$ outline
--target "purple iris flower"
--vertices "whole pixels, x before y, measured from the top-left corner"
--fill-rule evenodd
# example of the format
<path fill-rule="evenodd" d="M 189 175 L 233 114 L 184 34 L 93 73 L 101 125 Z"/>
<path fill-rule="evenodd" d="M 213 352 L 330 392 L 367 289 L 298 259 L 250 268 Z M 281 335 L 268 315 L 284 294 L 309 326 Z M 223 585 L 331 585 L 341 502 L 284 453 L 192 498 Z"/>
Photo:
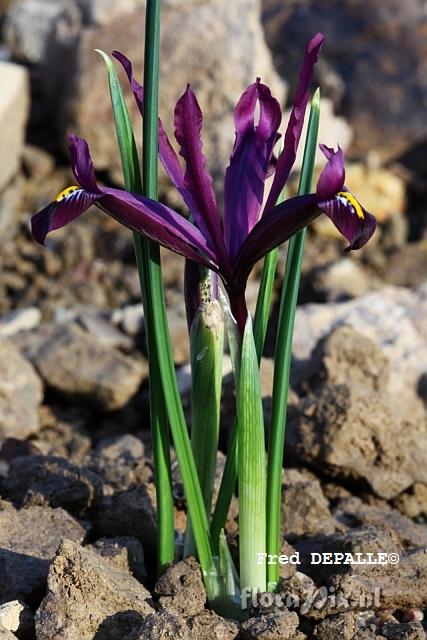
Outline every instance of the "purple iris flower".
<path fill-rule="evenodd" d="M 300 75 L 300 80 L 284 139 L 284 149 L 276 161 L 273 154 L 281 121 L 281 108 L 267 86 L 258 80 L 243 93 L 235 109 L 234 117 L 236 137 L 224 183 L 224 212 L 221 220 L 214 191 L 212 178 L 207 169 L 201 141 L 202 113 L 194 93 L 189 86 L 176 105 L 174 115 L 175 137 L 185 164 L 184 170 L 159 120 L 159 157 L 171 180 L 180 193 L 191 215 L 191 221 L 164 205 L 142 196 L 98 185 L 86 140 L 71 135 L 69 146 L 73 171 L 79 186 L 67 188 L 51 203 L 32 218 L 33 237 L 43 244 L 48 233 L 69 223 L 94 204 L 126 226 L 195 262 L 211 269 L 219 274 L 229 295 L 232 309 L 240 328 L 244 327 L 247 313 L 244 295 L 247 279 L 255 263 L 323 213 L 329 217 L 349 243 L 347 250 L 360 248 L 370 239 L 376 227 L 375 218 L 362 207 L 344 185 L 345 173 L 343 152 L 339 147 L 337 151 L 320 145 L 328 163 L 319 177 L 315 194 L 291 198 L 276 206 L 277 199 L 287 180 L 294 163 L 313 77 L 313 71 L 323 40 L 322 34 L 317 34 L 307 45 Z M 131 62 L 122 54 L 114 52 L 114 56 L 121 62 L 126 72 L 139 107 L 142 113 L 143 90 L 133 77 Z M 274 178 L 263 208 L 265 180 L 274 170 Z"/>

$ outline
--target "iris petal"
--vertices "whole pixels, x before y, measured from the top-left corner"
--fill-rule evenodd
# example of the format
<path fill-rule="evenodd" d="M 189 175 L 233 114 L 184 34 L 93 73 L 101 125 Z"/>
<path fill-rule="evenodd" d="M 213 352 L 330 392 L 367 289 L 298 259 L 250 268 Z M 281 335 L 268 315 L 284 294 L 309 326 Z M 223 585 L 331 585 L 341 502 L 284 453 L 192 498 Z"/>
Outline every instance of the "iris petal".
<path fill-rule="evenodd" d="M 317 61 L 324 38 L 321 33 L 317 33 L 310 41 L 307 45 L 299 79 L 299 85 L 293 102 L 293 106 L 287 127 L 284 139 L 284 148 L 278 159 L 273 183 L 264 210 L 265 215 L 274 207 L 287 180 L 294 164 L 303 126 L 306 109 L 309 98 L 310 87 L 313 80 L 314 71 L 314 67 Z"/>
<path fill-rule="evenodd" d="M 279 103 L 271 95 L 269 88 L 257 81 L 244 92 L 235 109 L 236 140 L 225 176 L 224 195 L 225 200 L 224 221 L 224 231 L 227 247 L 232 259 L 236 256 L 243 241 L 259 219 L 263 198 L 265 181 L 268 175 L 274 146 L 278 137 L 277 133 L 281 120 L 281 111 Z M 255 110 L 259 103 L 259 121 L 255 126 Z"/>
<path fill-rule="evenodd" d="M 59 229 L 71 222 L 87 210 L 101 198 L 101 194 L 88 192 L 81 188 L 76 188 L 67 195 L 60 194 L 57 198 L 46 207 L 32 217 L 31 221 L 32 233 L 35 240 L 44 245 L 47 234 L 51 231 Z"/>
<path fill-rule="evenodd" d="M 98 186 L 95 181 L 92 162 L 86 141 L 73 135 L 70 139 L 70 152 L 72 159 L 74 173 L 81 183 L 81 187 L 71 191 L 63 197 L 61 196 L 32 218 L 32 228 L 35 239 L 43 243 L 48 232 L 64 226 L 82 214 L 94 203 L 125 226 L 148 237 L 162 245 L 194 261 L 214 269 L 218 268 L 213 251 L 208 247 L 206 239 L 198 229 L 182 216 L 162 204 L 141 196 L 132 194 L 121 190 Z"/>
<path fill-rule="evenodd" d="M 376 228 L 376 221 L 375 217 L 364 209 L 355 199 L 349 191 L 343 191 L 324 201 L 318 201 L 318 206 L 331 220 L 340 232 L 348 241 L 350 245 L 345 249 L 348 251 L 361 248 L 366 244 L 373 234 Z"/>
<path fill-rule="evenodd" d="M 207 169 L 205 157 L 202 148 L 201 133 L 203 118 L 201 110 L 195 95 L 189 86 L 177 102 L 174 113 L 175 136 L 180 147 L 180 155 L 184 158 L 186 165 L 184 184 L 185 188 L 190 192 L 195 204 L 195 210 L 192 212 L 197 225 L 207 239 L 210 247 L 214 248 L 222 264 L 224 272 L 230 272 L 230 263 L 219 218 L 212 178 Z"/>
<path fill-rule="evenodd" d="M 326 167 L 323 170 L 318 181 L 316 191 L 319 198 L 324 199 L 330 198 L 335 194 L 343 189 L 345 177 L 344 156 L 342 149 L 339 146 L 337 151 L 324 145 L 318 145 L 328 160 Z"/>
<path fill-rule="evenodd" d="M 307 225 L 321 213 L 317 205 L 317 198 L 315 194 L 294 197 L 274 207 L 267 216 L 263 216 L 255 226 L 242 245 L 234 265 L 235 282 L 238 289 L 244 283 L 255 263 L 270 251 L 284 242 Z"/>

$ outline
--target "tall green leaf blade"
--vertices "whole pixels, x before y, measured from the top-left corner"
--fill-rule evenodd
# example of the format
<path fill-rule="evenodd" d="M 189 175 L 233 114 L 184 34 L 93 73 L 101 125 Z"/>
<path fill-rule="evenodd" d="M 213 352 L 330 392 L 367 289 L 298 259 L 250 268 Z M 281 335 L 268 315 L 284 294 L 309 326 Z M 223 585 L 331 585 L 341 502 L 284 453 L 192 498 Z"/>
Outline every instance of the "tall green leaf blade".
<path fill-rule="evenodd" d="M 292 343 L 305 236 L 305 228 L 289 240 L 284 282 L 282 290 L 275 354 L 275 365 L 273 383 L 270 434 L 268 448 L 267 496 L 267 554 L 280 555 L 281 476 L 283 460 L 287 405 L 292 349 Z M 320 112 L 320 97 L 318 89 L 312 99 L 299 188 L 299 196 L 310 192 L 315 159 Z M 267 565 L 268 588 L 274 591 L 279 579 L 279 564 Z"/>
<path fill-rule="evenodd" d="M 148 310 L 151 317 L 150 328 L 152 332 L 164 393 L 166 407 L 182 478 L 200 563 L 205 576 L 212 572 L 213 562 L 209 528 L 201 490 L 186 424 L 176 378 L 166 314 L 166 308 L 162 276 L 159 245 L 140 237 L 135 237 L 136 253 L 140 256 L 139 269 L 144 282 L 149 303 Z M 160 0 L 146 0 L 146 15 L 144 67 L 143 149 L 143 194 L 153 199 L 157 199 L 158 191 L 158 103 L 159 81 L 160 17 Z"/>
<path fill-rule="evenodd" d="M 258 563 L 258 554 L 265 554 L 266 536 L 266 490 L 264 424 L 258 361 L 253 334 L 251 320 L 249 315 L 246 325 L 243 340 L 240 373 L 237 396 L 238 438 L 238 477 L 239 499 L 239 529 L 240 575 L 241 589 L 248 589 L 261 592 L 266 590 L 266 566 Z"/>
<path fill-rule="evenodd" d="M 158 573 L 161 574 L 174 559 L 174 537 L 173 502 L 170 455 L 169 430 L 155 343 L 153 344 L 152 314 L 150 314 L 151 297 L 147 287 L 146 278 L 142 276 L 144 259 L 142 255 L 139 236 L 134 233 L 134 239 L 137 263 L 139 268 L 142 295 L 144 304 L 150 369 L 150 416 L 152 435 L 157 507 L 157 555 Z M 114 66 L 108 55 L 101 50 L 97 50 L 101 55 L 106 63 L 112 106 L 126 189 L 136 193 L 142 193 L 142 185 L 140 167 L 132 125 L 128 110 Z"/>

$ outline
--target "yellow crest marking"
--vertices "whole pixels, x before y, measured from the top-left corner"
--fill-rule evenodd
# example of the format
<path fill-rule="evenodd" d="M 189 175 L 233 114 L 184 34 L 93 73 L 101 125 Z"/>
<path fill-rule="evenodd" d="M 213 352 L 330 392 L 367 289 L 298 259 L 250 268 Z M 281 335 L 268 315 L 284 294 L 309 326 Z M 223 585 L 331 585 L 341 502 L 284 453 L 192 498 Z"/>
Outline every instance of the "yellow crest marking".
<path fill-rule="evenodd" d="M 72 193 L 81 188 L 79 187 L 74 185 L 68 187 L 59 193 L 54 200 L 54 202 L 59 202 L 66 198 Z"/>
<path fill-rule="evenodd" d="M 364 220 L 364 214 L 361 206 L 354 196 L 349 192 L 344 191 L 342 192 L 338 192 L 337 195 L 338 196 L 343 198 L 353 207 L 356 214 L 360 219 Z"/>

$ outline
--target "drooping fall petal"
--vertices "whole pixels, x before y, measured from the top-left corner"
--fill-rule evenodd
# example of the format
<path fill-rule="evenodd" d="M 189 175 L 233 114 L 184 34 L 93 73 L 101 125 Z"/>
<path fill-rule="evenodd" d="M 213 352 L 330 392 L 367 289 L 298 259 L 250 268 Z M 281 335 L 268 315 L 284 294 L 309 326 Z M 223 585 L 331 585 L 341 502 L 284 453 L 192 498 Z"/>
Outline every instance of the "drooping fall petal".
<path fill-rule="evenodd" d="M 298 196 L 285 201 L 270 211 L 268 215 L 261 218 L 244 241 L 234 263 L 234 282 L 237 288 L 243 288 L 247 278 L 255 263 L 270 251 L 284 242 L 315 219 L 321 212 L 317 206 L 317 198 L 315 194 L 305 196 Z"/>
<path fill-rule="evenodd" d="M 328 162 L 319 179 L 316 193 L 305 196 L 298 196 L 287 200 L 273 208 L 255 226 L 244 242 L 234 264 L 234 279 L 238 286 L 242 286 L 256 261 L 263 257 L 266 253 L 284 242 L 311 222 L 322 213 L 326 214 L 349 243 L 346 251 L 361 248 L 370 238 L 376 229 L 376 222 L 374 216 L 366 211 L 343 184 L 344 176 L 343 154 L 341 150 L 335 151 L 326 147 Z M 328 194 L 326 198 L 319 196 L 319 192 Z"/>
<path fill-rule="evenodd" d="M 225 173 L 224 196 L 225 205 L 224 214 L 224 231 L 227 248 L 232 259 L 236 256 L 243 241 L 259 219 L 264 193 L 264 186 L 270 167 L 273 149 L 278 137 L 277 133 L 281 120 L 281 108 L 276 99 L 272 97 L 269 88 L 258 80 L 243 93 L 236 107 L 234 116 L 236 133 L 236 138 L 229 165 Z M 255 109 L 259 105 L 259 122 L 255 125 Z"/>
<path fill-rule="evenodd" d="M 36 240 L 43 243 L 47 234 L 53 230 L 61 228 L 86 211 L 94 203 L 125 226 L 148 237 L 162 245 L 200 264 L 217 269 L 215 255 L 208 246 L 206 239 L 199 230 L 186 219 L 166 206 L 142 196 L 136 195 L 117 189 L 97 186 L 93 170 L 93 166 L 86 141 L 73 135 L 70 139 L 70 152 L 73 170 L 80 187 L 73 187 L 63 192 L 49 205 L 33 217 L 32 222 L 33 234 Z"/>
<path fill-rule="evenodd" d="M 72 186 L 60 193 L 55 200 L 42 210 L 34 215 L 31 220 L 32 235 L 39 244 L 44 244 L 47 234 L 51 231 L 61 228 L 74 220 L 87 210 L 101 198 L 101 194 L 87 192 L 83 189 L 76 186 Z"/>
<path fill-rule="evenodd" d="M 331 220 L 340 232 L 347 240 L 349 244 L 345 251 L 359 249 L 366 244 L 373 234 L 376 228 L 376 220 L 374 216 L 365 210 L 351 193 L 348 190 L 344 189 L 328 200 L 318 200 L 318 206 Z"/>
<path fill-rule="evenodd" d="M 323 34 L 317 33 L 310 41 L 307 45 L 299 79 L 299 85 L 293 102 L 293 106 L 287 127 L 284 139 L 284 148 L 277 161 L 276 169 L 271 189 L 264 210 L 264 215 L 268 213 L 275 205 L 282 190 L 288 178 L 296 158 L 297 151 L 302 131 L 306 109 L 309 100 L 311 84 L 313 80 L 314 68 L 317 61 L 324 38 Z"/>

